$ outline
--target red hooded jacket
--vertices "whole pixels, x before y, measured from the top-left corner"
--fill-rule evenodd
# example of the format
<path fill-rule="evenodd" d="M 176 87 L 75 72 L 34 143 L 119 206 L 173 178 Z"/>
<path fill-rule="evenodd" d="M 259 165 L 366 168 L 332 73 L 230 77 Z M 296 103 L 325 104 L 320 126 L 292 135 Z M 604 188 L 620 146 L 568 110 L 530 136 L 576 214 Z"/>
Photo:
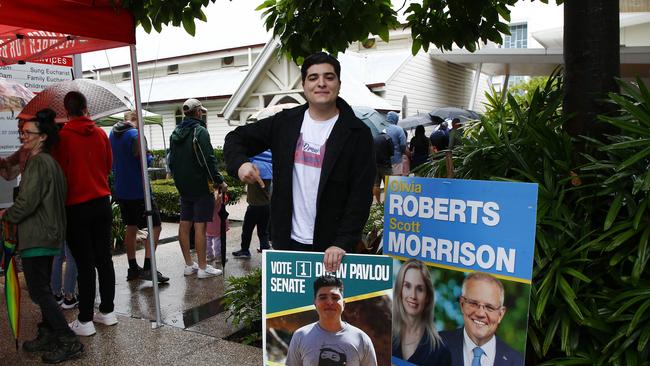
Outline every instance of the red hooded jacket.
<path fill-rule="evenodd" d="M 60 142 L 52 154 L 60 165 L 67 179 L 68 189 L 66 201 L 66 206 L 83 203 L 98 198 L 107 196 L 111 194 L 108 182 L 108 178 L 112 165 L 112 156 L 111 147 L 106 133 L 95 125 L 94 121 L 86 117 L 76 117 L 67 122 L 60 132 Z"/>

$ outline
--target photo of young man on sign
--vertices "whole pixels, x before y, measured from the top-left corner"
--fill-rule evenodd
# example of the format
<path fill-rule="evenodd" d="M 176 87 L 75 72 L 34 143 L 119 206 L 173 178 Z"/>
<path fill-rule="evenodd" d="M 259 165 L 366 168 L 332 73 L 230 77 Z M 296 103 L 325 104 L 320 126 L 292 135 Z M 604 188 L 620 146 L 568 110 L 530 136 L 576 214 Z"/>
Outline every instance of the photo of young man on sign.
<path fill-rule="evenodd" d="M 302 252 L 268 251 L 263 254 L 263 344 L 265 365 L 312 365 L 317 366 L 360 365 L 390 365 L 391 323 L 392 258 L 384 256 L 346 254 L 337 273 L 329 273 L 323 268 L 323 253 Z"/>
<path fill-rule="evenodd" d="M 370 366 L 377 366 L 377 361 L 374 347 L 368 335 L 362 330 L 348 323 L 342 322 L 342 315 L 345 305 L 343 294 L 344 287 L 340 279 L 331 275 L 322 275 L 314 283 L 314 303 L 318 317 L 318 321 L 311 323 L 300 328 L 294 333 L 291 339 L 287 356 L 286 366 L 314 365 L 323 366 L 347 366 L 351 365 Z"/>

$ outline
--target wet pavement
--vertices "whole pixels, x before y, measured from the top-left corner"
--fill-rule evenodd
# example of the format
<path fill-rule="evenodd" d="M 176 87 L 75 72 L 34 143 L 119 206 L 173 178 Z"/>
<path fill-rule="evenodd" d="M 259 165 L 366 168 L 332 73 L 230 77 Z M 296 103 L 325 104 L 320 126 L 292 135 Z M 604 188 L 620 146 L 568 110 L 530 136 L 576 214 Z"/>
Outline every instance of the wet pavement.
<path fill-rule="evenodd" d="M 162 327 L 155 328 L 156 316 L 152 281 L 125 281 L 128 266 L 125 254 L 113 256 L 116 278 L 115 310 L 120 324 L 110 327 L 96 324 L 97 334 L 91 337 L 81 337 L 87 351 L 82 359 L 67 362 L 71 365 L 127 365 L 147 363 L 151 365 L 262 365 L 262 349 L 229 341 L 223 339 L 238 330 L 228 319 L 228 313 L 221 303 L 225 285 L 223 276 L 205 279 L 183 275 L 183 260 L 177 238 L 178 223 L 163 223 L 162 242 L 168 243 L 159 245 L 156 257 L 159 271 L 170 278 L 169 283 L 159 285 Z M 256 252 L 258 242 L 254 233 L 251 245 L 252 258 L 248 260 L 233 259 L 230 253 L 240 248 L 241 223 L 236 221 L 243 218 L 245 203 L 229 207 L 233 221 L 227 236 L 228 261 L 226 265 L 226 277 L 244 275 L 253 269 L 261 266 L 261 255 Z M 0 306 L 0 365 L 23 365 L 40 364 L 40 356 L 15 349 L 15 345 L 8 325 L 3 296 Z M 33 338 L 36 333 L 36 323 L 40 321 L 40 313 L 36 305 L 31 302 L 21 273 L 21 342 Z M 70 322 L 75 318 L 77 310 L 63 310 Z M 136 256 L 141 266 L 145 250 L 139 250 Z M 0 290 L 4 295 L 4 277 L 0 277 Z M 211 263 L 218 268 L 222 266 L 218 263 Z"/>

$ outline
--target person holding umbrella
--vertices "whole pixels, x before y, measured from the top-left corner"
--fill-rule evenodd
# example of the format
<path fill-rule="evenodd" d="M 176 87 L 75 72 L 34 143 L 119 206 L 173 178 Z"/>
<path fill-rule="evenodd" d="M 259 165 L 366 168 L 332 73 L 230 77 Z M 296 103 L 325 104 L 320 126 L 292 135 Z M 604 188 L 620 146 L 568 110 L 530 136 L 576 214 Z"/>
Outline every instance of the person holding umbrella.
<path fill-rule="evenodd" d="M 88 104 L 84 94 L 72 90 L 65 95 L 63 103 L 69 120 L 60 132 L 61 142 L 52 153 L 61 167 L 67 179 L 68 190 L 65 202 L 67 223 L 67 243 L 76 262 L 78 271 L 79 311 L 77 319 L 70 323 L 70 327 L 77 335 L 88 336 L 95 334 L 94 322 L 110 326 L 119 323 L 114 312 L 115 276 L 111 250 L 111 236 L 112 214 L 108 178 L 112 165 L 112 154 L 110 144 L 105 132 L 95 125 L 94 121 L 88 117 Z M 96 276 L 99 281 L 100 303 L 98 312 L 94 314 L 94 307 L 96 291 Z"/>
<path fill-rule="evenodd" d="M 27 352 L 47 351 L 42 357 L 43 362 L 56 363 L 78 357 L 83 353 L 84 348 L 73 331 L 69 327 L 50 289 L 50 282 L 53 258 L 58 252 L 65 237 L 66 219 L 65 211 L 66 179 L 60 167 L 50 154 L 51 148 L 59 142 L 58 131 L 54 121 L 55 113 L 51 110 L 45 109 L 37 112 L 35 119 L 27 120 L 20 132 L 20 138 L 24 149 L 29 152 L 25 169 L 22 175 L 19 194 L 12 207 L 0 212 L 3 219 L 17 225 L 20 238 L 19 250 L 22 258 L 23 270 L 31 299 L 40 307 L 43 321 L 38 324 L 38 333 L 36 339 L 22 343 Z"/>

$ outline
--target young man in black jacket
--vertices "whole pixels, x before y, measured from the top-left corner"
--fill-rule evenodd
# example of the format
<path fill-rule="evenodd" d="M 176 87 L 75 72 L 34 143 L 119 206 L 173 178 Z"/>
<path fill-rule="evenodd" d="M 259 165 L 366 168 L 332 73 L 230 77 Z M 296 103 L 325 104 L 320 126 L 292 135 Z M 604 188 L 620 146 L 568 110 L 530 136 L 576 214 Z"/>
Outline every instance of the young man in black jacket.
<path fill-rule="evenodd" d="M 307 104 L 280 112 L 273 116 L 253 124 L 239 127 L 226 136 L 224 147 L 224 155 L 229 173 L 244 182 L 264 185 L 255 166 L 249 161 L 250 157 L 270 148 L 273 154 L 273 190 L 271 210 L 273 245 L 275 249 L 325 252 L 324 263 L 327 271 L 336 271 L 345 253 L 354 251 L 354 247 L 361 237 L 361 232 L 369 213 L 375 169 L 375 161 L 372 136 L 369 128 L 355 116 L 350 106 L 338 96 L 340 89 L 340 63 L 333 57 L 321 51 L 306 58 L 301 68 L 302 83 Z"/>

